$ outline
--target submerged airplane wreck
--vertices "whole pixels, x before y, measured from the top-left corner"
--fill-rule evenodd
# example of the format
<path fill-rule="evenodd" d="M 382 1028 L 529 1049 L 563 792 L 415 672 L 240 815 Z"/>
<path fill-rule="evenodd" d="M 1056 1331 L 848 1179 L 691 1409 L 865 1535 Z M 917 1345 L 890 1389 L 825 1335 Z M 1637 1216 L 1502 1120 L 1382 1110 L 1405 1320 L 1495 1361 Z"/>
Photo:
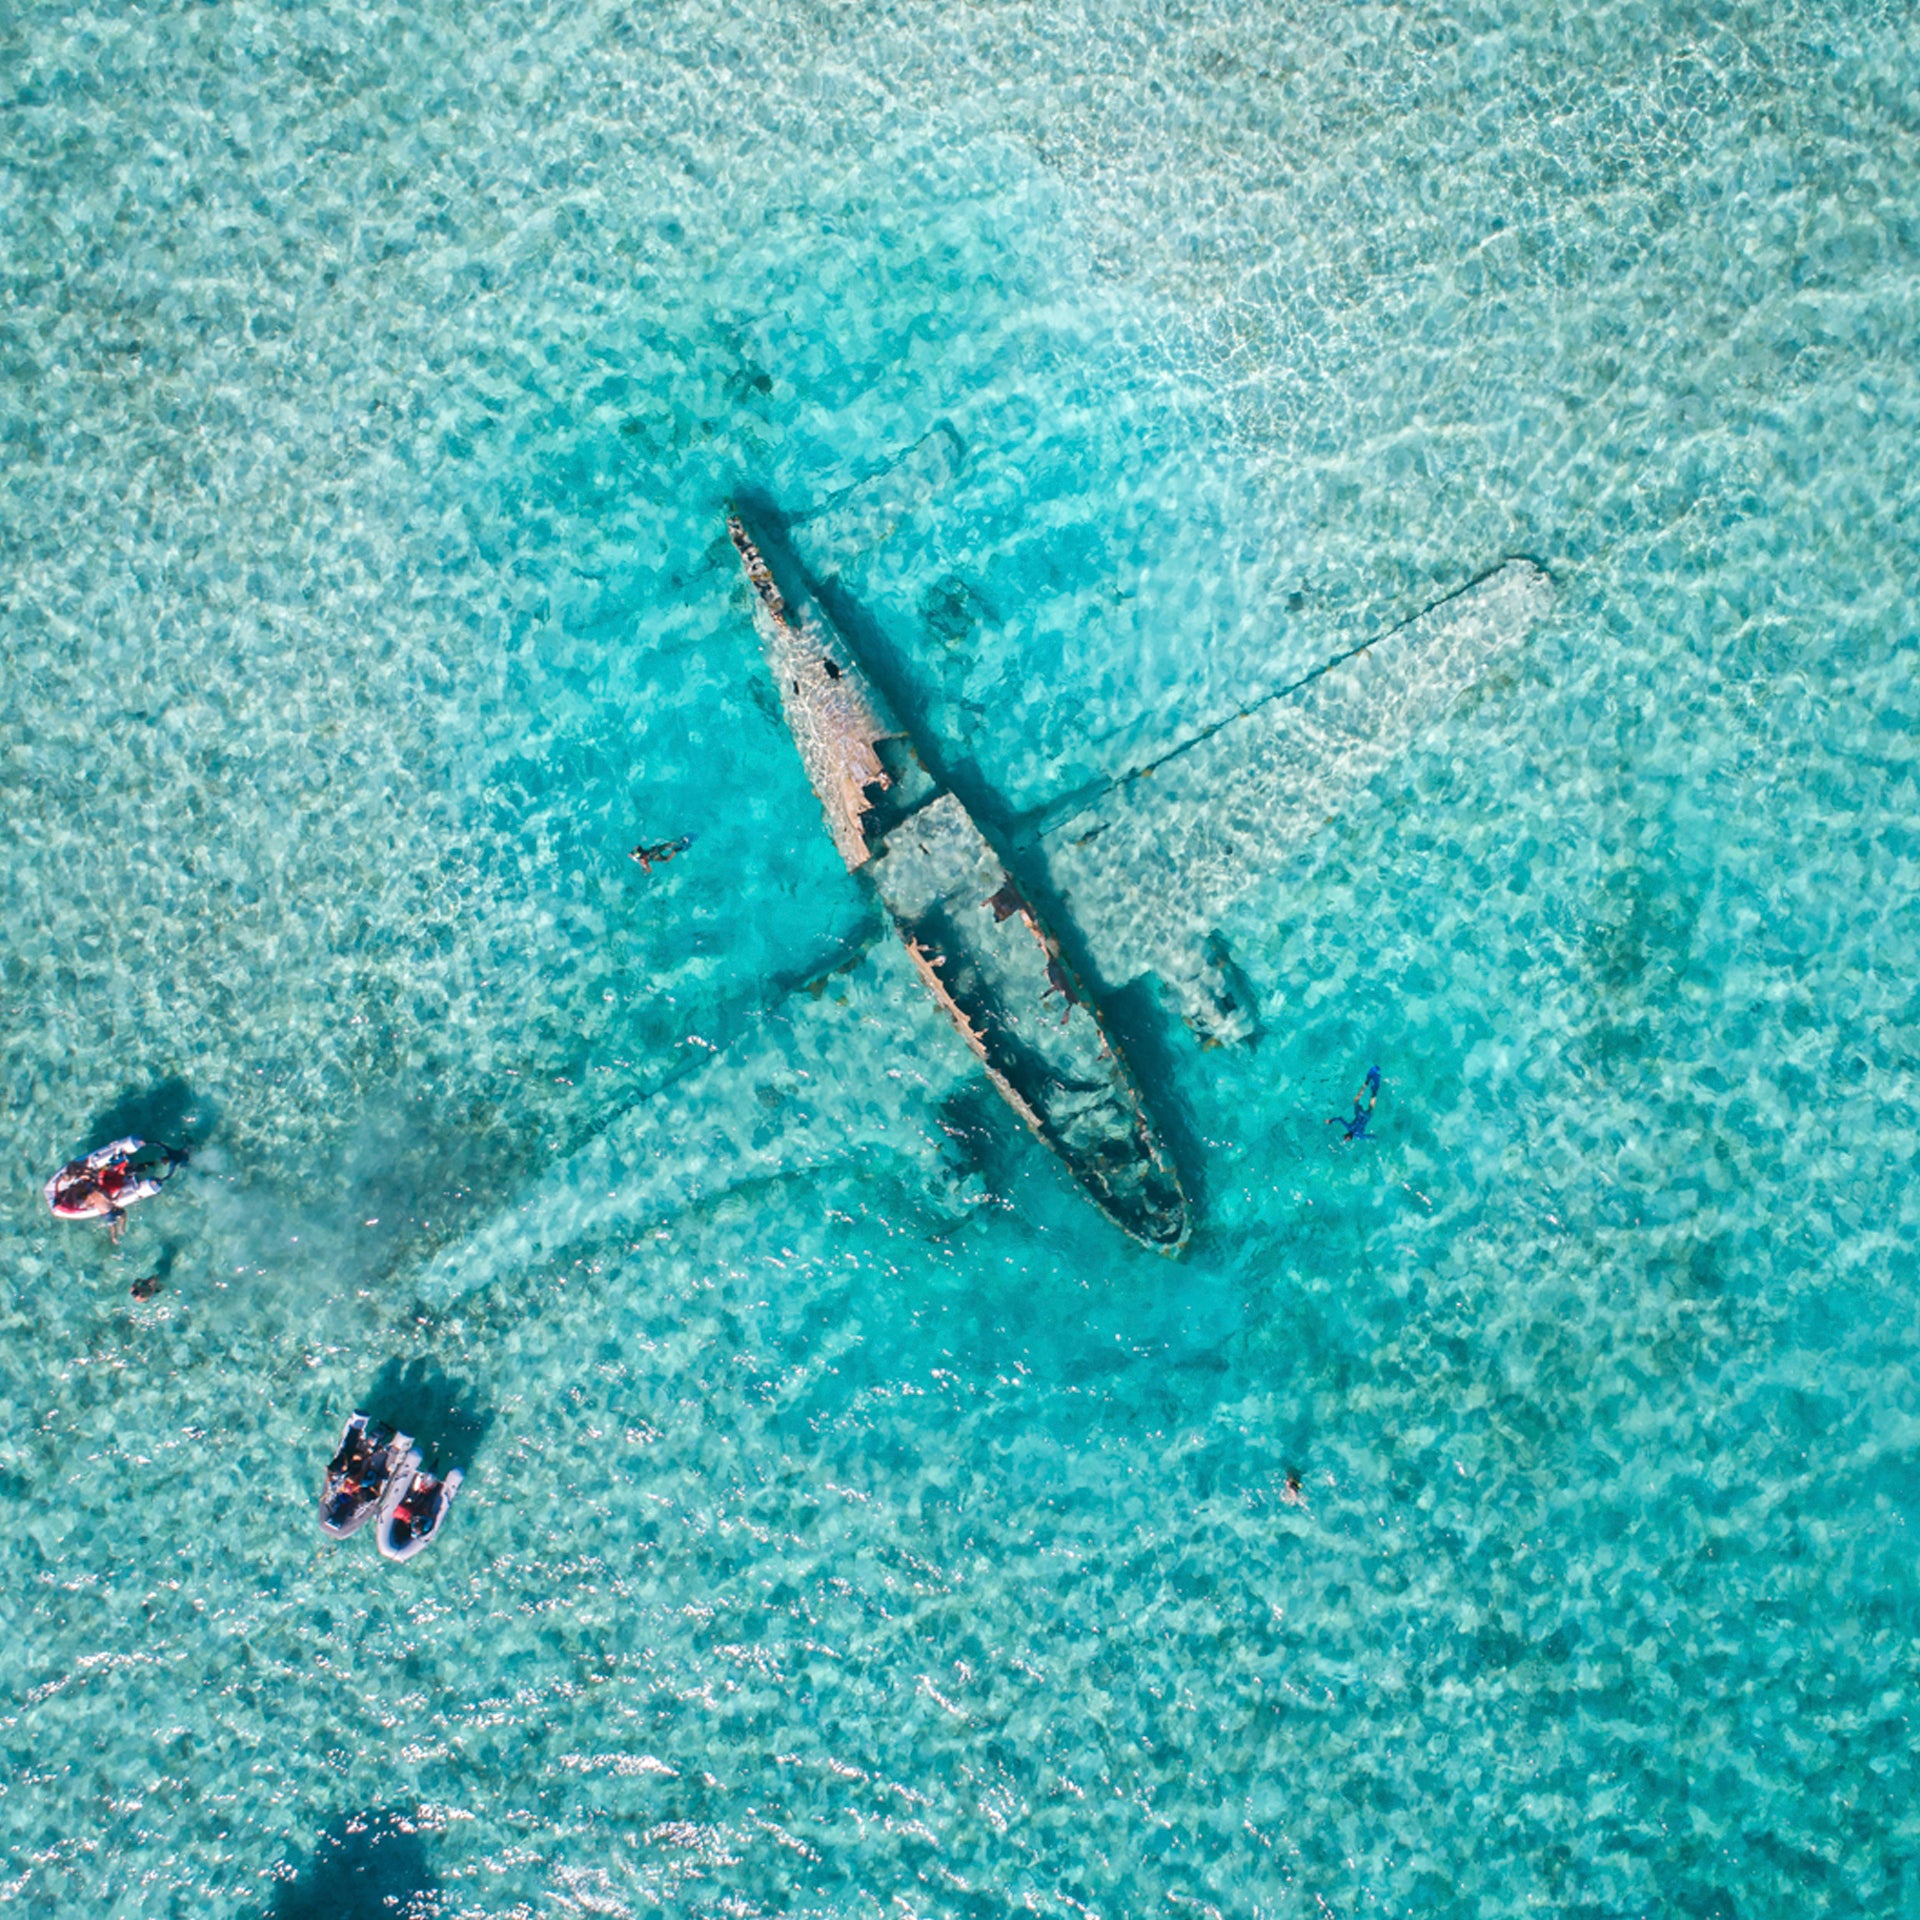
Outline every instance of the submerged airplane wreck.
<path fill-rule="evenodd" d="M 1316 663 L 1141 765 L 1115 768 L 1092 786 L 1027 815 L 1016 844 L 1103 994 L 1149 978 L 1205 1046 L 1255 1043 L 1276 989 L 1262 965 L 1286 912 L 1286 864 L 1458 701 L 1513 656 L 1555 601 L 1553 580 L 1533 562 L 1513 558 L 1418 613 Z M 930 535 L 966 465 L 957 436 L 940 427 L 890 467 L 788 527 L 795 578 L 775 574 L 737 517 L 728 526 L 752 586 L 755 615 L 793 735 L 846 866 L 869 873 L 927 986 L 1009 1103 L 1119 1225 L 1146 1245 L 1177 1250 L 1188 1232 L 1188 1207 L 1171 1162 L 1088 993 L 959 800 L 945 790 L 857 663 L 797 577 L 844 578 L 915 521 Z"/>
<path fill-rule="evenodd" d="M 1146 1247 L 1175 1252 L 1187 1238 L 1190 1212 L 1176 1172 L 1143 1107 L 1131 1074 L 1055 940 L 958 799 L 936 781 L 855 660 L 794 581 L 784 591 L 737 515 L 727 525 L 753 591 L 756 621 L 789 726 L 845 866 L 869 875 L 920 976 L 1004 1099 L 1115 1223 Z"/>

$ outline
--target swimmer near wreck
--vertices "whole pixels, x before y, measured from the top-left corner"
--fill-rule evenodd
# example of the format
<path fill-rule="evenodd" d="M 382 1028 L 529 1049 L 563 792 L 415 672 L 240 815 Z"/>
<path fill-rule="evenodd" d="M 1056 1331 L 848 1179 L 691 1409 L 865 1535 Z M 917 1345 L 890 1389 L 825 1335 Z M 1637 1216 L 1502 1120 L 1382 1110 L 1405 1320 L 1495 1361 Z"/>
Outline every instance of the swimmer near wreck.
<path fill-rule="evenodd" d="M 684 835 L 673 839 L 654 843 L 644 843 L 630 850 L 629 857 L 650 875 L 655 867 L 669 863 L 692 844 L 694 835 Z"/>
<path fill-rule="evenodd" d="M 1343 1125 L 1341 1144 L 1369 1137 L 1368 1131 L 1380 1089 L 1381 1079 L 1380 1069 L 1376 1065 L 1369 1068 L 1362 1089 L 1355 1095 L 1354 1110 L 1352 1117 L 1344 1120 L 1339 1116 L 1328 1116 L 1327 1125 Z"/>
<path fill-rule="evenodd" d="M 64 1219 L 105 1219 L 112 1241 L 117 1244 L 124 1229 L 127 1208 L 159 1193 L 174 1171 L 189 1160 L 187 1152 L 129 1137 L 114 1142 L 62 1167 L 46 1184 L 43 1193 L 54 1216 Z"/>

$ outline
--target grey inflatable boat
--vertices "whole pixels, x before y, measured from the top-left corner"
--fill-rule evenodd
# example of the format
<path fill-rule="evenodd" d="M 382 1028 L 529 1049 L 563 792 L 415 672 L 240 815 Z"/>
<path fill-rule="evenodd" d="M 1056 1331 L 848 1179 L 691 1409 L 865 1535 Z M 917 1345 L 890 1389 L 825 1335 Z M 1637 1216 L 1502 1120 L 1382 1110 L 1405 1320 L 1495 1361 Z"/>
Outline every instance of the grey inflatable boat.
<path fill-rule="evenodd" d="M 409 1480 L 421 1457 L 410 1438 L 356 1410 L 347 1424 L 338 1447 L 327 1469 L 318 1511 L 321 1531 L 334 1539 L 345 1539 L 381 1510 L 394 1485 L 403 1479 Z"/>

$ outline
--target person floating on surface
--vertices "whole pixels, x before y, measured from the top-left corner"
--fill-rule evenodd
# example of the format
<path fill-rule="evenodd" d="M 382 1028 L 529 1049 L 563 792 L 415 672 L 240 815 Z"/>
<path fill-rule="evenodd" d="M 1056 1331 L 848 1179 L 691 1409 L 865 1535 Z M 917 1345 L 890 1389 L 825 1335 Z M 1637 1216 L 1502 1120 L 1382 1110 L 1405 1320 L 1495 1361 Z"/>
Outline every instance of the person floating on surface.
<path fill-rule="evenodd" d="M 1351 1119 L 1342 1122 L 1339 1116 L 1330 1116 L 1326 1124 L 1343 1124 L 1342 1143 L 1349 1142 L 1367 1137 L 1369 1125 L 1378 1097 L 1381 1080 L 1380 1068 L 1376 1065 L 1369 1068 L 1363 1087 L 1355 1097 L 1354 1112 Z"/>
<path fill-rule="evenodd" d="M 1070 1021 L 1073 1008 L 1082 1005 L 1071 977 L 1057 957 L 1048 959 L 1045 972 L 1049 983 L 1042 996 L 1043 1003 L 1057 993 L 1063 998 L 1063 1010 L 1062 1027 Z"/>
<path fill-rule="evenodd" d="M 134 1136 L 114 1142 L 64 1166 L 45 1184 L 44 1195 L 55 1217 L 70 1219 L 105 1218 L 112 1240 L 117 1245 L 124 1227 L 127 1208 L 158 1193 L 175 1167 L 187 1159 L 185 1151 L 150 1145 Z"/>
<path fill-rule="evenodd" d="M 650 874 L 655 866 L 668 863 L 692 844 L 693 835 L 684 835 L 672 840 L 636 846 L 628 856 Z"/>

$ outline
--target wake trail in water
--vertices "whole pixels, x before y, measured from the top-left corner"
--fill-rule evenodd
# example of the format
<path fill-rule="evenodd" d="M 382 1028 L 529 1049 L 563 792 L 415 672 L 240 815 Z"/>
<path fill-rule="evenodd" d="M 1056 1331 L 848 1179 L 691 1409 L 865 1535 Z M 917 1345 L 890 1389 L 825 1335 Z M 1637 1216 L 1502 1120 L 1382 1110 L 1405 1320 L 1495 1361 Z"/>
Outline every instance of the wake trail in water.
<path fill-rule="evenodd" d="M 539 1177 L 505 1210 L 432 1262 L 418 1283 L 421 1298 L 437 1308 L 553 1259 L 583 1241 L 663 1221 L 739 1188 L 859 1161 L 868 1167 L 888 1167 L 938 1200 L 955 1182 L 951 1143 L 938 1125 L 938 1104 L 968 1081 L 975 1068 L 913 980 L 904 954 L 889 943 L 877 946 L 815 996 L 795 994 L 699 1067 L 610 1121 L 605 1130 Z"/>
<path fill-rule="evenodd" d="M 1243 994 L 1228 988 L 1227 946 L 1273 924 L 1283 863 L 1531 631 L 1553 602 L 1553 583 L 1536 565 L 1516 560 L 1389 634 L 1330 662 L 1133 772 L 1039 837 L 1050 878 L 1110 983 L 1158 974 L 1203 1038 L 1233 1040 L 1251 1030 Z M 811 994 L 793 993 L 698 1069 L 675 1078 L 543 1175 L 509 1209 L 431 1263 L 421 1283 L 422 1298 L 441 1306 L 600 1235 L 669 1218 L 740 1187 L 851 1162 L 891 1164 L 932 1193 L 951 1186 L 954 1172 L 935 1106 L 975 1071 L 888 942 Z"/>

